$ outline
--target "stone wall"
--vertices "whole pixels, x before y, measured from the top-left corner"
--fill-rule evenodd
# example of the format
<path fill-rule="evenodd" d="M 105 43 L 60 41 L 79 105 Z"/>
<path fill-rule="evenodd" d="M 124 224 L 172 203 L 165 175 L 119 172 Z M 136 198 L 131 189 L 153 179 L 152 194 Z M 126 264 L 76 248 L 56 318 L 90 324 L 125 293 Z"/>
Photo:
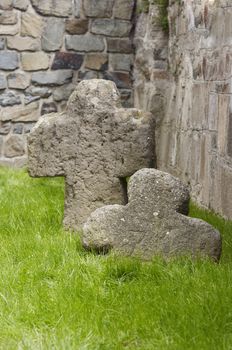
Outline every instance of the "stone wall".
<path fill-rule="evenodd" d="M 142 102 L 137 98 L 137 107 L 142 106 L 149 110 L 155 109 L 158 123 L 157 142 L 157 162 L 159 168 L 178 176 L 191 186 L 192 196 L 202 206 L 212 209 L 228 218 L 232 218 L 232 86 L 231 82 L 232 64 L 232 0 L 187 0 L 181 1 L 170 0 L 169 20 L 170 24 L 170 35 L 168 45 L 164 46 L 163 50 L 168 47 L 168 68 L 166 74 L 168 84 L 161 86 L 160 93 L 154 95 L 160 95 L 159 107 L 155 106 L 157 99 L 150 103 L 149 93 Z M 156 54 L 156 40 L 148 40 L 151 30 L 148 24 L 154 10 L 150 6 L 150 15 L 145 15 L 148 31 L 144 34 L 143 44 Z M 158 79 L 145 70 L 143 79 L 140 78 L 140 85 L 147 86 L 151 80 L 153 87 L 148 91 L 158 91 L 160 87 L 160 76 Z M 154 59 L 155 55 L 150 55 L 149 67 L 156 63 Z M 152 21 L 152 28 L 156 28 L 156 21 Z"/>
<path fill-rule="evenodd" d="M 125 106 L 130 106 L 132 102 L 132 88 L 131 71 L 133 63 L 133 48 L 131 38 L 133 31 L 133 22 L 134 0 L 0 0 L 0 164 L 23 165 L 26 160 L 26 136 L 41 115 L 51 112 L 64 110 L 66 102 L 78 81 L 98 77 L 115 81 L 121 92 L 123 102 Z"/>

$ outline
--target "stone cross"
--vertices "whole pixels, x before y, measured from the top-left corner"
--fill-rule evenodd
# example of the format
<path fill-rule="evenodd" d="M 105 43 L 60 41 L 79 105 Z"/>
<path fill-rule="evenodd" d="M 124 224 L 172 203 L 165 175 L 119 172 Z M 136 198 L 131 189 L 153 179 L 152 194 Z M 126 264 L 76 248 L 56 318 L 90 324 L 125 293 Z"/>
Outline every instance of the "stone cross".
<path fill-rule="evenodd" d="M 64 223 L 65 227 L 76 230 L 80 230 L 83 224 L 92 211 L 107 204 L 117 203 L 122 204 L 127 201 L 126 182 L 126 177 L 131 175 L 139 169 L 154 166 L 154 127 L 153 119 L 149 113 L 142 112 L 136 109 L 125 109 L 121 107 L 119 94 L 114 82 L 103 80 L 87 80 L 81 82 L 70 98 L 65 112 L 58 114 L 51 114 L 41 118 L 28 138 L 28 151 L 29 159 L 28 166 L 30 175 L 34 177 L 49 176 L 64 176 L 66 186 Z"/>
<path fill-rule="evenodd" d="M 188 188 L 178 179 L 168 174 L 155 169 L 142 169 L 135 173 L 130 179 L 128 189 L 129 202 L 126 206 L 118 205 L 111 205 L 100 208 L 91 214 L 87 221 L 83 226 L 83 244 L 85 248 L 105 252 L 111 249 L 117 252 L 127 255 L 137 256 L 147 259 L 152 259 L 153 256 L 158 255 L 169 257 L 175 255 L 208 256 L 218 262 L 221 252 L 221 240 L 220 233 L 204 221 L 192 218 L 186 216 L 188 212 L 189 196 Z"/>

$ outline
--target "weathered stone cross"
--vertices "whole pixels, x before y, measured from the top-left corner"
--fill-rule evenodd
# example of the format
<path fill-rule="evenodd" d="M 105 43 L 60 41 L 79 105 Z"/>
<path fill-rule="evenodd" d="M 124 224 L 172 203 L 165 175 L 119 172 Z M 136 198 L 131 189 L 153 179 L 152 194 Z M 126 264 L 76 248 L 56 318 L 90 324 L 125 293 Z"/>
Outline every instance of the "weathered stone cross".
<path fill-rule="evenodd" d="M 125 178 L 141 168 L 154 166 L 154 127 L 152 118 L 150 114 L 133 109 L 121 109 L 119 94 L 114 83 L 110 81 L 100 80 L 81 81 L 70 98 L 67 109 L 64 113 L 49 115 L 41 118 L 28 138 L 29 168 L 30 175 L 35 177 L 46 176 L 65 176 L 66 184 L 66 190 L 64 224 L 66 228 L 79 230 L 91 212 L 103 205 L 117 203 L 122 205 L 125 201 L 126 193 L 125 189 L 126 183 Z"/>
<path fill-rule="evenodd" d="M 93 212 L 83 227 L 83 245 L 88 249 L 95 249 L 99 251 L 106 251 L 112 249 L 126 255 L 133 255 L 141 257 L 145 259 L 150 259 L 156 255 L 162 255 L 165 257 L 176 255 L 209 256 L 218 262 L 221 252 L 221 240 L 220 233 L 204 221 L 187 217 L 189 200 L 189 192 L 186 186 L 178 179 L 168 174 L 155 169 L 141 169 L 130 178 L 128 190 L 129 202 L 126 206 L 118 205 L 111 205 L 100 208 Z"/>

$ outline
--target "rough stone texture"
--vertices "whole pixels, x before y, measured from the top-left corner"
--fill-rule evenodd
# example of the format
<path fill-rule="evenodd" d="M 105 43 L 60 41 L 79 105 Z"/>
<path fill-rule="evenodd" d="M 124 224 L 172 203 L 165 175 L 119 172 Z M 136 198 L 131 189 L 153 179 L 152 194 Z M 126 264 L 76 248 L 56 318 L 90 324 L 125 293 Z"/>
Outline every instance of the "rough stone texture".
<path fill-rule="evenodd" d="M 59 52 L 60 53 L 56 53 L 51 69 L 53 70 L 62 69 L 71 69 L 76 70 L 80 69 L 81 66 L 83 62 L 83 55 L 77 54 L 75 53 Z"/>
<path fill-rule="evenodd" d="M 124 203 L 126 194 L 124 178 L 132 174 L 137 170 L 144 167 L 154 166 L 153 139 L 153 120 L 151 115 L 135 109 L 121 109 L 119 94 L 114 83 L 102 80 L 81 81 L 69 100 L 67 112 L 59 114 L 53 114 L 41 119 L 28 138 L 29 162 L 29 171 L 31 176 L 56 176 L 61 175 L 65 176 L 66 184 L 65 216 L 64 221 L 65 226 L 74 229 L 80 229 L 88 216 L 93 210 L 106 204 L 117 203 Z"/>
<path fill-rule="evenodd" d="M 45 53 L 44 52 L 28 53 L 24 52 L 23 54 L 22 52 L 21 60 L 22 66 L 25 71 L 33 71 L 47 69 L 49 66 L 49 56 Z"/>
<path fill-rule="evenodd" d="M 89 21 L 88 19 L 80 18 L 82 19 L 76 18 L 71 18 L 66 21 L 66 24 L 65 29 L 68 33 L 73 35 L 76 34 L 81 35 L 79 34 L 84 34 L 88 31 Z"/>
<path fill-rule="evenodd" d="M 23 139 L 20 136 L 16 135 L 11 135 L 7 140 L 5 143 L 4 148 L 4 155 L 9 158 L 17 157 L 22 156 L 25 154 L 25 143 Z"/>
<path fill-rule="evenodd" d="M 112 12 L 114 0 L 100 0 L 102 1 L 96 0 L 83 0 L 83 5 L 85 13 L 87 17 L 110 17 L 112 16 Z"/>
<path fill-rule="evenodd" d="M 65 28 L 65 24 L 64 19 L 56 18 L 51 17 L 47 19 L 47 21 L 42 37 L 42 49 L 46 51 L 56 51 L 60 49 L 62 45 L 63 41 L 63 36 Z"/>
<path fill-rule="evenodd" d="M 116 205 L 106 206 L 98 209 L 92 213 L 83 227 L 83 243 L 86 248 L 101 251 L 111 250 L 127 255 L 138 256 L 144 259 L 151 259 L 156 255 L 161 255 L 167 258 L 178 255 L 207 256 L 216 261 L 219 260 L 221 253 L 221 240 L 220 233 L 207 223 L 201 220 L 190 218 L 186 216 L 188 212 L 189 193 L 187 187 L 180 182 L 180 180 L 166 173 L 153 169 L 142 169 L 133 175 L 129 182 L 128 193 L 129 202 L 126 206 Z"/>
<path fill-rule="evenodd" d="M 72 0 L 31 0 L 32 4 L 36 10 L 37 11 L 43 15 L 57 16 L 60 17 L 67 17 L 71 15 L 72 9 Z"/>
<path fill-rule="evenodd" d="M 89 34 L 81 35 L 72 35 L 74 36 L 68 35 L 66 37 L 66 48 L 69 50 L 76 50 L 82 52 L 88 52 L 103 51 L 105 47 L 104 41 L 102 37 L 100 36 L 95 36 L 91 34 L 87 33 Z"/>
<path fill-rule="evenodd" d="M 13 5 L 12 4 L 12 0 L 1 0 L 0 7 L 0 9 L 4 10 L 8 10 L 12 9 Z"/>
<path fill-rule="evenodd" d="M 19 65 L 18 54 L 15 52 L 5 51 L 1 51 L 0 54 L 0 69 L 5 70 L 15 70 Z"/>
<path fill-rule="evenodd" d="M 0 11 L 0 24 L 8 24 L 6 25 L 16 24 L 18 19 L 17 14 L 16 12 L 10 11 Z"/>
<path fill-rule="evenodd" d="M 18 106 L 2 108 L 0 111 L 0 121 L 27 122 L 37 121 L 39 117 L 39 105 L 37 102 L 33 102 L 35 103 L 32 103 L 28 106 L 21 106 L 23 105 Z"/>
<path fill-rule="evenodd" d="M 65 84 L 71 81 L 73 74 L 74 73 L 70 70 L 56 70 L 58 71 L 46 72 L 37 72 L 32 74 L 32 82 L 37 85 L 48 85 L 52 86 L 61 85 Z"/>
<path fill-rule="evenodd" d="M 17 9 L 24 11 L 26 11 L 29 5 L 29 0 L 13 0 L 13 6 Z"/>
<path fill-rule="evenodd" d="M 18 123 L 14 124 L 14 125 L 12 130 L 13 134 L 17 134 L 19 135 L 23 134 L 24 124 L 20 123 L 19 124 Z"/>
<path fill-rule="evenodd" d="M 114 9 L 113 14 L 115 18 L 130 20 L 132 16 L 134 5 L 134 0 L 115 0 Z"/>
<path fill-rule="evenodd" d="M 110 54 L 109 56 L 109 60 L 110 70 L 113 71 L 126 71 L 130 72 L 133 64 L 134 59 L 133 55 L 129 54 Z"/>
<path fill-rule="evenodd" d="M 137 23 L 135 42 L 137 49 L 137 56 L 135 62 L 135 106 L 150 111 L 155 115 L 157 123 L 156 132 L 158 167 L 175 175 L 191 185 L 191 193 L 194 200 L 204 207 L 210 208 L 228 218 L 232 219 L 232 189 L 231 185 L 232 177 L 232 148 L 231 108 L 232 104 L 231 83 L 232 55 L 231 29 L 232 17 L 232 1 L 212 1 L 200 0 L 190 1 L 172 2 L 169 12 L 170 26 L 170 39 L 165 42 L 157 30 L 157 22 L 154 18 L 155 9 L 151 7 L 148 15 L 142 15 Z M 169 53 L 169 75 L 165 69 L 160 70 L 152 68 L 164 62 L 165 51 Z"/>
<path fill-rule="evenodd" d="M 119 20 L 115 19 L 96 19 L 92 21 L 91 30 L 92 33 L 115 37 L 128 37 L 132 27 L 132 25 L 130 21 Z"/>
<path fill-rule="evenodd" d="M 0 90 L 2 90 L 6 88 L 7 86 L 7 81 L 4 75 L 2 74 L 0 74 Z"/>
<path fill-rule="evenodd" d="M 108 55 L 104 54 L 100 54 L 96 53 L 97 54 L 90 54 L 86 55 L 85 65 L 85 69 L 86 68 L 94 70 L 106 70 L 108 67 L 107 63 L 108 61 Z"/>
<path fill-rule="evenodd" d="M 0 165 L 20 166 L 25 164 L 27 152 L 21 157 L 6 158 L 3 151 L 5 143 L 8 137 L 16 132 L 25 141 L 30 128 L 26 128 L 27 123 L 38 120 L 41 114 L 51 111 L 64 111 L 68 100 L 77 83 L 81 80 L 98 79 L 104 78 L 115 81 L 120 89 L 123 107 L 131 107 L 133 103 L 133 97 L 131 80 L 132 74 L 132 66 L 126 57 L 120 55 L 133 52 L 132 42 L 134 19 L 131 14 L 136 0 L 128 0 L 124 2 L 119 0 L 0 0 L 0 93 L 8 93 L 10 88 L 13 94 L 17 93 L 18 106 L 6 106 L 0 109 L 0 120 L 12 120 L 16 123 L 15 118 L 23 118 L 19 122 L 19 127 L 11 127 L 8 134 L 4 135 L 0 149 Z M 34 110 L 36 104 L 38 111 Z M 111 57 L 114 54 L 120 56 Z M 24 123 L 24 129 L 20 126 Z M 31 115 L 29 111 L 32 106 Z"/>
<path fill-rule="evenodd" d="M 27 74 L 17 73 L 12 73 L 7 76 L 8 83 L 8 87 L 14 89 L 18 89 L 23 90 L 27 88 L 30 84 L 30 78 Z"/>
<path fill-rule="evenodd" d="M 17 95 L 11 91 L 5 91 L 5 92 L 0 94 L 0 106 L 4 107 L 7 106 L 13 106 L 21 103 L 21 101 L 20 96 Z"/>
<path fill-rule="evenodd" d="M 30 37 L 24 37 L 15 36 L 11 37 L 8 37 L 7 40 L 7 46 L 9 49 L 13 49 L 19 51 L 37 51 L 41 49 L 41 44 L 39 39 L 35 39 Z"/>
<path fill-rule="evenodd" d="M 6 123 L 0 122 L 0 134 L 2 135 L 6 135 L 10 132 L 11 128 L 11 123 L 7 122 Z"/>
<path fill-rule="evenodd" d="M 31 10 L 24 13 L 22 13 L 21 20 L 21 35 L 26 36 L 30 36 L 36 38 L 41 37 L 43 30 L 44 25 L 44 21 L 41 17 L 31 11 Z"/>

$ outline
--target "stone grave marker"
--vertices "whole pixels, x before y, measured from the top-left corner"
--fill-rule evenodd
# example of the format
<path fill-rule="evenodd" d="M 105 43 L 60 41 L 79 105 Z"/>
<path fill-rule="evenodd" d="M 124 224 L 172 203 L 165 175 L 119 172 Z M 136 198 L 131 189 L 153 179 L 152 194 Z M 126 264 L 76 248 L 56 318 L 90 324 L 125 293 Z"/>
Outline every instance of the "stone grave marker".
<path fill-rule="evenodd" d="M 64 176 L 66 185 L 64 223 L 65 227 L 80 231 L 83 224 L 92 211 L 107 204 L 117 203 L 122 204 L 127 201 L 126 182 L 125 178 L 141 168 L 154 166 L 154 122 L 151 114 L 134 109 L 127 109 L 121 108 L 120 98 L 116 86 L 113 82 L 104 80 L 85 80 L 80 83 L 70 98 L 65 112 L 59 114 L 55 113 L 41 117 L 28 139 L 28 148 L 29 158 L 28 167 L 30 175 L 34 177 L 49 176 Z"/>
<path fill-rule="evenodd" d="M 99 251 L 106 251 L 111 250 L 130 256 L 138 256 L 146 259 L 150 259 L 156 255 L 161 255 L 165 257 L 169 257 L 175 255 L 185 255 L 190 254 L 193 256 L 203 255 L 208 256 L 218 262 L 221 252 L 221 240 L 220 233 L 207 223 L 201 220 L 188 217 L 189 192 L 187 187 L 178 179 L 169 174 L 160 171 L 155 169 L 141 169 L 130 178 L 128 190 L 129 202 L 126 206 L 118 205 L 111 205 L 100 208 L 93 212 L 83 226 L 83 245 L 88 249 L 93 249 Z"/>

